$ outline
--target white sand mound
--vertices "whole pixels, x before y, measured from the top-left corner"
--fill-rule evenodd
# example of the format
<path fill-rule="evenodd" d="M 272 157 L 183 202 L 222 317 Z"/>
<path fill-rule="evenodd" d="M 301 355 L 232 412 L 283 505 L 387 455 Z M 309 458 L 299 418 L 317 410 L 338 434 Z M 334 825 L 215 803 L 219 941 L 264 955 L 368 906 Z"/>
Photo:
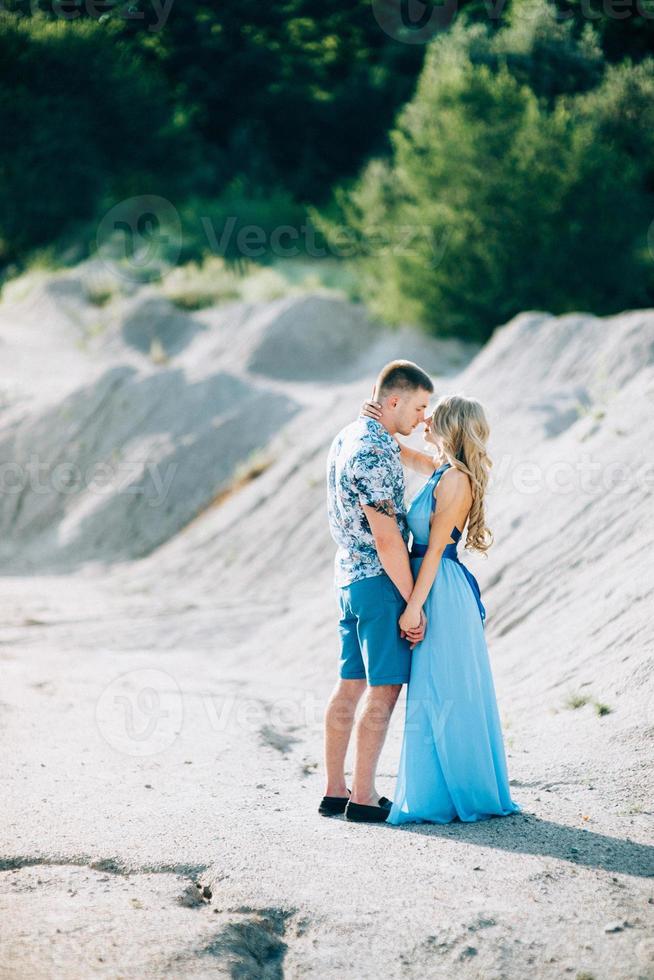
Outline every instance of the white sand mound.
<path fill-rule="evenodd" d="M 225 306 L 185 317 L 158 300 L 156 287 L 127 289 L 102 305 L 85 301 L 86 273 L 75 271 L 83 286 L 40 280 L 32 296 L 22 282 L 0 306 L 0 355 L 10 367 L 0 383 L 0 545 L 3 684 L 0 718 L 8 751 L 0 788 L 4 841 L 0 862 L 0 917 L 11 937 L 3 961 L 14 975 L 85 977 L 99 970 L 116 975 L 192 977 L 225 970 L 309 976 L 507 978 L 577 976 L 624 980 L 651 975 L 652 830 L 654 704 L 653 547 L 654 311 L 603 318 L 525 313 L 500 330 L 466 368 L 471 349 L 409 330 L 374 332 L 356 306 L 319 297 Z M 315 813 L 322 791 L 322 713 L 337 672 L 336 606 L 331 575 L 334 547 L 327 530 L 324 473 L 327 448 L 337 429 L 354 417 L 382 362 L 407 355 L 435 374 L 437 394 L 459 390 L 482 399 L 491 421 L 494 468 L 488 511 L 497 540 L 486 562 L 461 552 L 478 576 L 489 616 L 487 630 L 514 795 L 525 811 L 514 817 L 468 825 L 359 828 Z M 402 695 L 380 760 L 378 790 L 392 796 L 404 716 Z M 214 896 L 212 914 L 180 907 L 178 897 L 200 874 Z M 146 348 L 154 336 L 169 359 L 154 363 Z M 91 486 L 94 467 L 104 467 L 108 486 Z"/>
<path fill-rule="evenodd" d="M 423 362 L 437 354 L 439 373 L 443 373 L 454 365 L 461 366 L 474 349 L 455 341 L 440 343 L 437 348 L 415 329 L 387 330 L 372 322 L 360 306 L 344 305 L 342 301 L 318 296 L 285 299 L 260 319 L 260 338 L 250 353 L 247 364 L 248 370 L 282 380 L 344 382 L 376 374 L 383 363 L 399 357 Z"/>
<path fill-rule="evenodd" d="M 323 405 L 331 396 L 309 377 L 330 378 L 368 374 L 371 351 L 397 357 L 406 347 L 430 367 L 445 370 L 464 362 L 471 349 L 454 342 L 437 342 L 408 327 L 397 333 L 378 329 L 367 320 L 362 307 L 322 296 L 298 296 L 268 304 L 233 303 L 192 316 L 180 312 L 151 285 L 118 292 L 100 305 L 90 299 L 102 295 L 97 267 L 87 265 L 57 277 L 33 274 L 11 285 L 0 308 L 0 347 L 13 370 L 0 391 L 0 452 L 6 461 L 4 491 L 0 501 L 0 568 L 5 572 L 71 570 L 86 562 L 129 560 L 147 554 L 168 541 L 233 484 L 262 468 L 281 451 L 272 446 L 268 455 L 257 458 L 277 436 L 285 446 L 294 435 L 283 428 L 300 409 Z"/>
<path fill-rule="evenodd" d="M 247 366 L 250 371 L 282 380 L 319 381 L 344 381 L 373 342 L 375 330 L 362 307 L 350 306 L 344 318 L 342 302 L 328 298 L 307 296 L 300 299 L 283 300 L 262 323 L 262 332 L 258 343 L 250 353 Z"/>
<path fill-rule="evenodd" d="M 614 317 L 600 318 L 587 314 L 573 314 L 557 317 L 542 313 L 522 313 L 497 332 L 458 380 L 461 388 L 487 402 L 497 421 L 508 420 L 502 437 L 507 439 L 509 426 L 512 440 L 519 437 L 521 451 L 528 450 L 530 444 L 545 437 L 558 435 L 595 407 L 602 406 L 619 393 L 623 386 L 654 362 L 654 335 L 651 311 L 633 311 Z"/>
<path fill-rule="evenodd" d="M 140 375 L 133 368 L 117 367 L 106 372 L 92 387 L 78 389 L 56 408 L 19 423 L 0 444 L 2 458 L 12 460 L 11 491 L 3 493 L 0 555 L 11 569 L 71 569 L 85 560 L 128 558 L 146 554 L 180 530 L 229 483 L 238 464 L 251 453 L 264 447 L 271 433 L 280 428 L 297 409 L 296 403 L 280 394 L 260 391 L 232 376 L 219 372 L 191 382 L 176 368 Z M 234 429 L 241 435 L 235 442 Z"/>

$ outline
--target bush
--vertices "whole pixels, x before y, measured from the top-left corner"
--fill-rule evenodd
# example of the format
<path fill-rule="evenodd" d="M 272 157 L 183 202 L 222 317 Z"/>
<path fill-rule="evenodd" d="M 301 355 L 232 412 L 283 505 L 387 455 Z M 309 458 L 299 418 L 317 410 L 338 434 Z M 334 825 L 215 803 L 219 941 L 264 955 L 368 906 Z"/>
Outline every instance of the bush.
<path fill-rule="evenodd" d="M 280 187 L 266 190 L 241 176 L 232 180 L 217 197 L 191 197 L 180 206 L 184 245 L 180 258 L 182 262 L 200 259 L 209 255 L 216 255 L 226 259 L 230 265 L 245 266 L 249 261 L 268 262 L 276 257 L 303 255 L 307 237 L 303 230 L 307 220 L 305 208 L 293 200 L 292 195 Z"/>
<path fill-rule="evenodd" d="M 162 159 L 173 172 L 183 150 L 183 133 L 169 120 L 169 112 L 156 78 L 126 46 L 111 36 L 113 27 L 88 20 L 73 25 L 39 16 L 24 18 L 0 12 L 0 126 L 4 139 L 0 183 L 0 261 L 11 261 L 62 236 L 95 213 L 104 200 L 111 203 L 147 188 L 149 193 L 158 193 L 151 176 L 162 171 Z"/>
<path fill-rule="evenodd" d="M 353 187 L 335 192 L 343 221 L 356 239 L 363 294 L 374 312 L 391 322 L 413 319 L 435 333 L 483 341 L 499 325 L 524 309 L 547 309 L 557 314 L 583 308 L 603 315 L 650 303 L 654 294 L 652 258 L 647 249 L 647 230 L 653 208 L 654 63 L 651 59 L 634 66 L 628 62 L 600 72 L 601 55 L 589 29 L 576 41 L 569 24 L 557 24 L 544 4 L 538 17 L 489 35 L 483 26 L 460 23 L 431 43 L 414 99 L 401 111 L 392 134 L 392 159 L 371 161 Z M 560 66 L 560 92 L 543 66 L 548 61 Z M 328 235 L 334 233 L 334 221 L 316 213 L 314 219 Z"/>

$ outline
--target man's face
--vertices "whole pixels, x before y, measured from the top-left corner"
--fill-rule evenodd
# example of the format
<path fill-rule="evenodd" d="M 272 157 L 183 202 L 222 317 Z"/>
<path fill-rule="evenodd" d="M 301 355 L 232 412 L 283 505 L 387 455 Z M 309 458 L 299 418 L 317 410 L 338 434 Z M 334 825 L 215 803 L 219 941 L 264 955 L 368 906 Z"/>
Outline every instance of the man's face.
<path fill-rule="evenodd" d="M 396 431 L 405 436 L 410 435 L 416 427 L 424 421 L 427 408 L 429 404 L 430 393 L 422 388 L 397 396 L 397 404 L 394 411 L 394 420 Z"/>

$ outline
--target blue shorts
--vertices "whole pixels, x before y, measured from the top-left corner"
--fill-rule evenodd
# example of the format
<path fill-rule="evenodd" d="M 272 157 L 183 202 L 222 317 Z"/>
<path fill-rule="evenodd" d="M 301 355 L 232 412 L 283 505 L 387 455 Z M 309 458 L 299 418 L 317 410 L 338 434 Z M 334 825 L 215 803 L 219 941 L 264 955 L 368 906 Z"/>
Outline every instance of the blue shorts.
<path fill-rule="evenodd" d="M 341 643 L 340 677 L 344 679 L 366 679 L 370 686 L 407 683 L 409 679 L 411 656 L 409 642 L 400 636 L 398 621 L 407 603 L 386 572 L 337 589 L 340 612 L 339 630 Z"/>

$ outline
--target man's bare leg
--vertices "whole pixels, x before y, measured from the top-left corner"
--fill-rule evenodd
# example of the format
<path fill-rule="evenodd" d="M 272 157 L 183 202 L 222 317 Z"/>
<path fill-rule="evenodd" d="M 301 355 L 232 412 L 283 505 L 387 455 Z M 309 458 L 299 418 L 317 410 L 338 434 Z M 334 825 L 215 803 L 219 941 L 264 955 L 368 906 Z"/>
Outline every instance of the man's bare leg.
<path fill-rule="evenodd" d="M 325 714 L 325 728 L 324 753 L 326 776 L 325 796 L 347 797 L 344 770 L 345 759 L 354 722 L 354 717 L 357 705 L 367 686 L 366 679 L 355 680 L 339 679 L 330 697 Z"/>
<path fill-rule="evenodd" d="M 379 806 L 379 797 L 375 787 L 376 767 L 386 737 L 389 720 L 401 690 L 401 684 L 393 684 L 368 687 L 362 712 L 357 723 L 355 733 L 355 757 L 351 801 L 355 803 L 370 806 Z"/>

